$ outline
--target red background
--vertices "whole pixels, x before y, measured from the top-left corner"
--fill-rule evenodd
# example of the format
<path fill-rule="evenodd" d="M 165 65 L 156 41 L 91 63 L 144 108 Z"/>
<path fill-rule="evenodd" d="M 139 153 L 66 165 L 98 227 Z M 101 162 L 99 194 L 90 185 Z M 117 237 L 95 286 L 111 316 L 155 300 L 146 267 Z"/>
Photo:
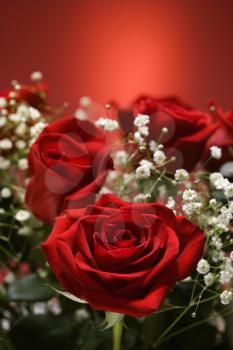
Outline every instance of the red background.
<path fill-rule="evenodd" d="M 122 102 L 127 102 L 140 93 L 150 93 L 156 95 L 175 93 L 196 106 L 205 108 L 207 99 L 212 97 L 226 108 L 233 107 L 233 0 L 188 0 L 184 1 L 134 0 L 108 0 L 0 0 L 0 88 L 6 88 L 13 78 L 23 82 L 28 81 L 31 71 L 42 70 L 49 85 L 51 98 L 53 102 L 59 105 L 68 100 L 75 109 L 79 97 L 88 94 L 94 99 L 101 102 L 114 98 Z"/>

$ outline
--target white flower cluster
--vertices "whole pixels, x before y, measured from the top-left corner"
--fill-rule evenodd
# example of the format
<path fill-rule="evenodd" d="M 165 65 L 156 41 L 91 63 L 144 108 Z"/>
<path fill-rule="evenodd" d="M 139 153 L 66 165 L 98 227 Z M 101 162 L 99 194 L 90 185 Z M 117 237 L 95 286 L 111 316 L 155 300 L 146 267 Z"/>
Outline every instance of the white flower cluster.
<path fill-rule="evenodd" d="M 1 131 L 0 142 L 0 171 L 6 171 L 12 166 L 16 165 L 19 169 L 24 171 L 27 170 L 28 166 L 26 157 L 30 146 L 35 140 L 43 129 L 47 124 L 45 121 L 47 116 L 42 114 L 39 110 L 23 102 L 19 102 L 15 99 L 17 91 L 22 87 L 15 81 L 11 83 L 13 84 L 15 91 L 11 91 L 9 94 L 9 100 L 3 97 L 0 98 L 0 127 Z M 30 78 L 35 82 L 39 82 L 43 77 L 40 72 L 34 72 Z"/>
<path fill-rule="evenodd" d="M 106 131 L 111 132 L 116 130 L 119 129 L 119 125 L 118 121 L 111 119 L 102 117 L 100 118 L 96 121 L 96 125 L 99 127 L 103 128 Z"/>
<path fill-rule="evenodd" d="M 30 130 L 31 140 L 30 144 L 32 144 L 37 138 L 42 131 L 48 124 L 43 121 L 41 121 L 32 126 Z"/>
<path fill-rule="evenodd" d="M 229 198 L 233 197 L 233 183 L 230 183 L 228 179 L 224 178 L 222 174 L 219 172 L 215 172 L 211 174 L 210 175 L 209 180 L 210 178 L 210 183 L 218 190 L 223 190 L 224 193 L 227 198 Z"/>
<path fill-rule="evenodd" d="M 164 165 L 165 161 L 166 161 L 166 157 L 165 153 L 161 150 L 156 150 L 153 155 L 153 157 L 154 161 L 157 166 L 161 166 Z"/>
<path fill-rule="evenodd" d="M 136 195 L 134 198 L 134 202 L 146 202 L 148 199 L 148 195 L 140 193 L 141 194 Z"/>
<path fill-rule="evenodd" d="M 188 189 L 184 191 L 182 196 L 183 202 L 182 209 L 186 216 L 190 217 L 199 212 L 202 206 L 199 195 L 198 194 L 195 190 L 189 189 Z"/>
<path fill-rule="evenodd" d="M 15 113 L 10 113 L 8 117 L 9 120 L 14 123 L 24 123 L 30 120 L 35 121 L 41 118 L 41 113 L 36 108 L 29 106 L 25 104 L 19 104 L 17 108 Z"/>
<path fill-rule="evenodd" d="M 148 179 L 151 175 L 151 173 L 155 168 L 153 163 L 147 160 L 141 160 L 139 164 L 141 165 L 136 169 L 136 178 L 139 179 Z"/>
<path fill-rule="evenodd" d="M 178 169 L 177 171 L 176 169 L 175 175 L 175 179 L 177 182 L 177 183 L 181 184 L 186 182 L 189 178 L 189 173 L 184 169 Z"/>
<path fill-rule="evenodd" d="M 153 152 L 153 159 L 155 164 L 160 167 L 161 166 L 166 162 L 167 158 L 163 150 L 164 148 L 165 147 L 161 144 L 159 144 L 152 140 L 151 142 L 150 140 L 149 147 L 150 151 Z"/>
<path fill-rule="evenodd" d="M 222 155 L 222 149 L 220 147 L 216 146 L 211 146 L 210 149 L 210 153 L 212 158 L 217 159 L 221 159 Z"/>
<path fill-rule="evenodd" d="M 127 152 L 124 150 L 120 150 L 116 152 L 113 157 L 114 161 L 114 164 L 117 166 L 125 166 L 127 164 L 128 156 Z"/>
<path fill-rule="evenodd" d="M 138 128 L 139 132 L 144 135 L 147 134 L 148 136 L 148 131 L 149 129 L 147 125 L 150 121 L 150 117 L 147 115 L 139 114 L 139 116 L 138 114 L 134 120 L 134 126 Z M 144 132 L 144 128 L 146 128 L 146 133 Z"/>
<path fill-rule="evenodd" d="M 176 204 L 176 203 L 174 198 L 170 196 L 168 199 L 167 203 L 166 204 L 167 207 L 171 209 L 174 209 Z"/>
<path fill-rule="evenodd" d="M 208 224 L 212 226 L 213 230 L 213 232 L 219 233 L 224 232 L 228 232 L 230 228 L 230 223 L 233 217 L 233 202 L 231 202 L 226 206 L 222 206 L 220 210 L 216 213 L 216 215 L 209 217 L 209 219 L 207 221 Z"/>
<path fill-rule="evenodd" d="M 147 124 L 150 122 L 150 118 L 148 115 L 138 114 L 134 120 L 134 125 L 137 129 L 137 130 L 134 134 L 134 138 L 136 142 L 137 143 L 141 146 L 143 146 L 145 145 L 145 141 L 144 137 L 148 136 L 149 134 L 149 128 Z"/>
<path fill-rule="evenodd" d="M 233 269 L 232 262 L 230 258 L 225 258 L 225 260 L 222 268 L 220 272 L 220 275 L 219 280 L 222 285 L 225 285 L 230 283 L 231 281 L 232 283 L 233 275 Z"/>
<path fill-rule="evenodd" d="M 221 302 L 223 305 L 227 305 L 231 303 L 233 299 L 233 295 L 232 291 L 228 290 L 224 290 L 220 295 Z"/>
<path fill-rule="evenodd" d="M 215 173 L 211 173 L 209 177 L 210 181 L 211 184 L 218 190 L 222 190 L 226 188 L 228 186 L 229 182 L 228 180 L 224 178 L 222 174 L 219 172 L 213 172 Z"/>

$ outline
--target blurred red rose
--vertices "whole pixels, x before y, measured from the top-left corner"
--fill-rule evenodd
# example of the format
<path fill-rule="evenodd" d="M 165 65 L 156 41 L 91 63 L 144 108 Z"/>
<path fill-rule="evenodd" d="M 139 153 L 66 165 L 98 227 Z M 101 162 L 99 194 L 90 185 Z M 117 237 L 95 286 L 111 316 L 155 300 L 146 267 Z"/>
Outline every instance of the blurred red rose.
<path fill-rule="evenodd" d="M 206 143 L 206 142 L 216 128 L 217 124 L 212 124 L 212 120 L 211 116 L 201 111 L 192 109 L 175 97 L 170 97 L 162 99 L 157 99 L 147 96 L 142 96 L 135 101 L 131 107 L 125 109 L 120 108 L 118 112 L 119 121 L 124 134 L 126 134 L 133 130 L 133 120 L 137 114 L 146 114 L 150 116 L 149 131 L 149 140 L 159 141 L 159 142 L 164 144 L 168 157 L 175 156 L 177 161 L 170 165 L 172 171 L 178 168 L 184 168 L 191 171 L 201 159 L 203 155 Z M 168 130 L 167 134 L 162 134 L 162 130 L 165 126 Z"/>
<path fill-rule="evenodd" d="M 103 184 L 108 171 L 112 166 L 112 161 L 109 155 L 109 147 L 106 146 L 104 133 L 92 123 L 88 121 L 80 121 L 74 118 L 67 118 L 53 122 L 45 128 L 31 148 L 28 159 L 29 163 L 30 181 L 27 189 L 26 198 L 26 203 L 35 215 L 45 222 L 52 223 L 57 215 L 67 208 L 83 206 L 92 203 L 95 199 L 95 195 Z"/>
<path fill-rule="evenodd" d="M 156 203 L 138 204 L 128 203 L 112 195 L 107 194 L 102 196 L 95 204 L 84 209 L 68 210 L 64 216 L 58 217 L 52 232 L 42 247 L 50 265 L 64 289 L 82 299 L 86 300 L 94 309 L 111 311 L 139 317 L 151 314 L 158 309 L 168 293 L 174 286 L 176 282 L 189 276 L 203 254 L 204 240 L 204 234 L 198 227 L 183 217 L 176 217 L 171 210 L 161 204 Z"/>
<path fill-rule="evenodd" d="M 10 105 L 8 103 L 11 100 L 15 100 L 17 103 L 24 102 L 31 106 L 36 108 L 40 110 L 44 110 L 44 109 L 47 105 L 47 87 L 45 84 L 41 83 L 36 83 L 38 84 L 26 85 L 20 85 L 20 86 L 19 90 L 18 90 L 14 88 L 10 89 L 0 92 L 0 98 L 2 97 L 6 99 L 7 103 L 6 110 L 7 109 L 11 109 Z M 1 106 L 0 109 L 1 111 Z"/>

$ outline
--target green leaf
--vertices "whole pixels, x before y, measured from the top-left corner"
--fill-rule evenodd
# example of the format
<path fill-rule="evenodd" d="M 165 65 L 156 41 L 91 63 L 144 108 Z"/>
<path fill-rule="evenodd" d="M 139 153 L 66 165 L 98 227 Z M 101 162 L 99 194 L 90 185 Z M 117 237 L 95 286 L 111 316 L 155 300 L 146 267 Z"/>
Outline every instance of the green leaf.
<path fill-rule="evenodd" d="M 84 304 L 88 304 L 87 303 L 86 301 L 79 298 L 70 293 L 58 290 L 51 286 L 52 289 L 56 292 L 60 294 L 73 301 Z"/>
<path fill-rule="evenodd" d="M 105 319 L 100 326 L 103 330 L 105 330 L 112 327 L 123 320 L 124 316 L 123 314 L 112 312 L 107 312 L 105 313 L 106 317 Z"/>
<path fill-rule="evenodd" d="M 17 280 L 11 284 L 8 290 L 7 295 L 8 300 L 13 301 L 43 301 L 51 299 L 54 295 L 54 293 L 51 288 L 45 285 L 45 284 L 44 280 L 40 278 L 37 274 L 32 274 L 30 275 L 25 277 Z"/>

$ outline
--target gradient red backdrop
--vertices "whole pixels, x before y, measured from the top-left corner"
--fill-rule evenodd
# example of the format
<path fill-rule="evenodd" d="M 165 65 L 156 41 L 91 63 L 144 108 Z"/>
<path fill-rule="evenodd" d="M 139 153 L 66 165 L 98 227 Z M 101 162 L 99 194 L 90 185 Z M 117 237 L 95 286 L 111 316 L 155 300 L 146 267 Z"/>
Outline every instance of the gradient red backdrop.
<path fill-rule="evenodd" d="M 227 108 L 233 107 L 233 1 L 229 0 L 187 0 L 163 1 L 157 0 L 125 1 L 117 0 L 0 0 L 0 48 L 0 88 L 7 87 L 12 79 L 26 82 L 32 70 L 42 70 L 49 85 L 51 98 L 54 103 L 61 104 L 68 100 L 75 109 L 79 97 L 87 94 L 97 101 L 104 102 L 113 98 L 126 103 L 139 93 L 148 93 L 156 95 L 175 93 L 198 107 L 205 107 L 208 98 L 213 98 Z"/>

